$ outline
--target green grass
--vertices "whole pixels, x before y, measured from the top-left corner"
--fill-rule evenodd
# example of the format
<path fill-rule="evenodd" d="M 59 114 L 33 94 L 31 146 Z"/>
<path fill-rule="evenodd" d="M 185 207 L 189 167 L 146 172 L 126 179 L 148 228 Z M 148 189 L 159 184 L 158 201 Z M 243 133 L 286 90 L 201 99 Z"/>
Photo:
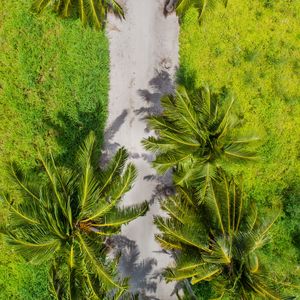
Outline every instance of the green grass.
<path fill-rule="evenodd" d="M 1 104 L 0 117 L 1 121 L 0 136 L 0 169 L 3 169 L 3 162 L 10 159 L 14 159 L 29 167 L 34 163 L 35 147 L 44 148 L 50 146 L 63 156 L 64 161 L 72 162 L 73 151 L 84 138 L 90 129 L 96 130 L 100 138 L 105 120 L 108 85 L 108 42 L 104 33 L 82 28 L 80 21 L 66 20 L 61 20 L 50 14 L 35 16 L 30 11 L 28 1 L 10 1 L 3 3 L 2 12 L 3 24 L 1 30 L 2 43 L 1 48 Z M 0 187 L 5 186 L 2 175 Z"/>
<path fill-rule="evenodd" d="M 237 105 L 245 123 L 245 131 L 255 130 L 261 137 L 262 142 L 259 148 L 260 159 L 256 163 L 233 167 L 230 171 L 237 174 L 242 172 L 245 189 L 249 196 L 250 201 L 257 201 L 263 214 L 264 207 L 283 206 L 283 213 L 273 231 L 273 243 L 267 246 L 262 255 L 264 261 L 283 276 L 288 275 L 287 282 L 300 275 L 300 211 L 299 207 L 300 195 L 300 88 L 300 30 L 299 23 L 300 1 L 266 1 L 260 0 L 248 1 L 230 0 L 226 10 L 221 4 L 214 12 L 208 12 L 202 25 L 198 27 L 196 10 L 191 9 L 182 20 L 180 39 L 180 58 L 181 66 L 178 77 L 184 82 L 195 81 L 196 87 L 207 83 L 217 90 L 225 86 L 230 89 L 237 100 Z M 300 294 L 300 288 L 295 292 Z"/>
<path fill-rule="evenodd" d="M 1 27 L 0 62 L 0 191 L 13 190 L 6 178 L 5 165 L 11 160 L 17 161 L 24 169 L 28 170 L 36 166 L 36 150 L 40 148 L 43 152 L 50 148 L 62 163 L 69 164 L 73 162 L 74 152 L 91 129 L 95 131 L 100 143 L 106 117 L 109 77 L 108 41 L 103 32 L 97 32 L 91 29 L 82 27 L 80 21 L 58 19 L 54 14 L 48 13 L 38 16 L 32 13 L 30 9 L 30 1 L 26 0 L 15 1 L 9 0 L 3 2 L 0 12 Z M 18 257 L 0 241 L 0 299 L 47 299 L 47 293 L 45 289 L 46 275 L 45 268 L 32 267 Z M 0 202 L 2 214 L 0 218 L 2 224 L 6 216 L 3 206 Z"/>

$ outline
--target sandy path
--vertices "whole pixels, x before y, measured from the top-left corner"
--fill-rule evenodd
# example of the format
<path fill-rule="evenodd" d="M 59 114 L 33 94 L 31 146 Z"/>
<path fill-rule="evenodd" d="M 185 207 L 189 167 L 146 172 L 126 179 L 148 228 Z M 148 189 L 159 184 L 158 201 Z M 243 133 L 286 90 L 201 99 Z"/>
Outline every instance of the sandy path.
<path fill-rule="evenodd" d="M 113 153 L 120 145 L 124 146 L 129 150 L 131 159 L 137 167 L 139 173 L 133 189 L 125 197 L 125 204 L 137 203 L 147 200 L 152 202 L 151 208 L 147 215 L 135 221 L 123 228 L 122 233 L 129 239 L 134 241 L 140 253 L 139 261 L 144 260 L 142 273 L 148 273 L 151 269 L 151 274 L 142 282 L 140 277 L 146 274 L 130 274 L 137 277 L 133 283 L 140 290 L 145 289 L 145 294 L 162 300 L 175 299 L 170 296 L 174 286 L 158 280 L 150 280 L 150 276 L 170 262 L 169 256 L 161 252 L 159 245 L 154 241 L 155 227 L 152 223 L 152 216 L 160 213 L 157 199 L 161 193 L 169 192 L 164 183 L 168 184 L 167 180 L 158 178 L 149 163 L 152 156 L 143 149 L 140 142 L 144 138 L 152 134 L 147 128 L 144 117 L 151 113 L 155 113 L 160 110 L 159 99 L 162 94 L 172 91 L 172 82 L 178 63 L 178 21 L 175 15 L 165 18 L 162 13 L 164 0 L 125 0 L 126 14 L 126 20 L 121 22 L 113 16 L 109 16 L 108 34 L 110 41 L 110 56 L 111 60 L 110 73 L 109 115 L 105 140 L 104 154 Z M 130 262 L 125 268 L 131 268 L 135 270 Z"/>

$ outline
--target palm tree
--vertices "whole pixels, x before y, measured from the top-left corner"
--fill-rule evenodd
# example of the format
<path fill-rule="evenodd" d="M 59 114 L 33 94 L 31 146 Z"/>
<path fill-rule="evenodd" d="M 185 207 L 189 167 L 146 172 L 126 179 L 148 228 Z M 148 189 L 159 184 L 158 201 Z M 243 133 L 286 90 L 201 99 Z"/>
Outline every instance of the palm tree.
<path fill-rule="evenodd" d="M 193 197 L 188 200 L 186 193 L 180 192 L 176 196 L 163 200 L 161 206 L 163 210 L 167 212 L 168 217 L 155 216 L 155 223 L 161 232 L 155 237 L 164 249 L 175 251 L 175 264 L 166 269 L 164 275 L 167 281 L 180 281 L 189 279 L 192 285 L 204 282 L 211 282 L 218 300 L 228 295 L 232 299 L 258 299 L 262 298 L 275 299 L 281 299 L 276 290 L 271 288 L 273 275 L 267 273 L 266 268 L 261 265 L 257 252 L 269 241 L 269 231 L 279 214 L 269 222 L 259 219 L 254 204 L 249 205 L 245 202 L 243 193 L 232 179 L 230 181 L 221 171 L 220 176 L 220 182 L 214 181 L 208 194 L 209 200 L 200 206 L 194 204 Z"/>
<path fill-rule="evenodd" d="M 71 170 L 57 166 L 52 156 L 47 160 L 40 156 L 42 172 L 34 177 L 23 175 L 17 166 L 12 165 L 11 171 L 12 177 L 21 196 L 21 201 L 15 200 L 8 196 L 5 197 L 9 202 L 11 211 L 9 224 L 5 231 L 6 241 L 27 260 L 33 263 L 39 264 L 46 261 L 50 261 L 51 290 L 56 299 L 108 299 L 110 294 L 116 297 L 124 292 L 126 288 L 125 283 L 116 281 L 115 262 L 108 259 L 106 254 L 108 250 L 106 243 L 107 238 L 118 233 L 123 225 L 146 213 L 148 207 L 148 203 L 123 208 L 119 206 L 123 195 L 129 191 L 136 176 L 136 169 L 131 163 L 124 167 L 128 154 L 122 147 L 104 170 L 99 169 L 95 157 L 95 134 L 91 133 L 80 148 L 78 154 L 78 159 Z"/>
<path fill-rule="evenodd" d="M 105 23 L 108 11 L 112 11 L 116 15 L 121 18 L 124 18 L 124 13 L 123 9 L 120 5 L 116 0 L 34 0 L 33 8 L 38 12 L 42 12 L 45 8 L 49 7 L 56 13 L 60 16 L 64 18 L 69 17 L 79 17 L 83 24 L 85 25 L 87 24 L 92 26 L 97 29 L 101 29 Z"/>
<path fill-rule="evenodd" d="M 186 13 L 186 12 L 190 7 L 194 7 L 197 9 L 198 13 L 198 18 L 199 22 L 201 22 L 206 11 L 214 9 L 217 3 L 222 2 L 227 8 L 228 0 L 167 0 L 165 4 L 165 14 L 169 14 L 175 10 L 178 15 L 182 15 Z"/>
<path fill-rule="evenodd" d="M 228 163 L 235 162 L 241 162 L 255 159 L 255 152 L 249 151 L 250 147 L 253 142 L 259 139 L 254 136 L 241 136 L 233 133 L 233 130 L 241 126 L 241 120 L 232 110 L 235 98 L 226 96 L 225 93 L 211 93 L 210 89 L 206 87 L 195 93 L 188 93 L 184 87 L 179 86 L 175 96 L 169 95 L 162 98 L 161 102 L 164 109 L 162 115 L 149 117 L 149 126 L 157 132 L 159 137 L 151 137 L 143 141 L 145 148 L 157 154 L 153 164 L 159 173 L 164 173 L 173 167 L 174 172 L 174 184 L 189 188 L 190 190 L 193 185 L 199 194 L 201 200 L 204 199 L 205 194 L 210 183 L 211 179 L 215 177 L 217 167 L 225 167 Z"/>

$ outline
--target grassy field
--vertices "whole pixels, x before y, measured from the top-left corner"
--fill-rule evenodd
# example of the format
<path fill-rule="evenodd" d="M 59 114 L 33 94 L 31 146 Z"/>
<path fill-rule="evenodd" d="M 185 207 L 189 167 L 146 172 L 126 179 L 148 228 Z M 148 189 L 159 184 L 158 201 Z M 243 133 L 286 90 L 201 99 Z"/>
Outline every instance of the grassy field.
<path fill-rule="evenodd" d="M 278 272 L 287 284 L 300 275 L 300 210 L 299 206 L 300 192 L 300 164 L 299 160 L 300 132 L 300 30 L 299 25 L 300 1 L 268 0 L 260 0 L 248 1 L 230 0 L 227 9 L 220 5 L 212 12 L 207 13 L 203 23 L 199 28 L 196 17 L 196 11 L 191 9 L 182 20 L 180 40 L 180 55 L 181 65 L 179 76 L 183 82 L 195 82 L 196 86 L 207 84 L 218 90 L 223 87 L 229 88 L 235 97 L 238 110 L 245 122 L 244 131 L 254 131 L 260 135 L 259 161 L 240 167 L 235 167 L 231 170 L 234 174 L 243 173 L 243 181 L 250 201 L 256 200 L 261 207 L 261 213 L 270 214 L 271 207 L 280 206 L 284 210 L 273 231 L 273 243 L 267 246 L 261 257 L 273 270 Z M 296 289 L 296 294 L 300 295 L 300 289 Z"/>
<path fill-rule="evenodd" d="M 16 1 L 10 0 L 2 3 L 0 18 L 1 30 L 0 71 L 0 191 L 12 190 L 6 180 L 5 166 L 8 161 L 15 160 L 25 169 L 29 169 L 35 166 L 36 151 L 37 147 L 43 151 L 49 148 L 57 155 L 59 160 L 67 164 L 72 163 L 74 151 L 91 129 L 95 130 L 99 139 L 101 139 L 106 115 L 106 108 L 109 82 L 108 77 L 109 72 L 108 41 L 103 33 L 83 28 L 78 20 L 62 20 L 49 13 L 38 16 L 32 14 L 29 5 L 30 1 L 24 0 Z M 28 266 L 0 242 L 0 299 L 47 299 L 47 290 L 45 282 L 47 274 L 45 268 L 36 268 Z M 6 216 L 3 206 L 0 200 L 0 222 L 2 223 Z"/>

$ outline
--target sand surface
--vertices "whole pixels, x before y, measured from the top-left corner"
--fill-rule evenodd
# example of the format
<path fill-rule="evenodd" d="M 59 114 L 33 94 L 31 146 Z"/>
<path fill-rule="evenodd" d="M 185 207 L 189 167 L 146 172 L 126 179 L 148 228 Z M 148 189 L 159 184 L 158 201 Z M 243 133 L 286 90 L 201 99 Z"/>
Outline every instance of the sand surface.
<path fill-rule="evenodd" d="M 170 182 L 168 176 L 161 178 L 157 176 L 155 170 L 151 168 L 150 162 L 152 158 L 151 154 L 146 152 L 141 145 L 141 140 L 154 134 L 147 129 L 145 117 L 151 114 L 156 114 L 161 110 L 159 100 L 163 94 L 172 92 L 174 76 L 178 65 L 178 35 L 179 27 L 176 15 L 170 15 L 166 19 L 163 15 L 163 8 L 164 0 L 124 0 L 126 20 L 121 21 L 110 14 L 107 29 L 110 42 L 110 78 L 109 111 L 105 137 L 104 158 L 108 158 L 121 146 L 125 146 L 130 154 L 130 159 L 136 166 L 138 170 L 138 177 L 132 190 L 126 195 L 124 200 L 126 205 L 137 203 L 147 200 L 151 203 L 150 211 L 143 217 L 122 228 L 122 234 L 126 237 L 120 241 L 128 255 L 127 260 L 123 261 L 123 267 L 124 272 L 131 275 L 133 288 L 145 294 L 144 299 L 158 299 L 165 300 L 177 298 L 171 295 L 174 285 L 161 281 L 155 274 L 170 263 L 170 256 L 164 253 L 154 239 L 154 235 L 157 231 L 152 222 L 153 215 L 161 214 L 158 202 L 160 196 L 169 192 L 170 188 Z"/>

